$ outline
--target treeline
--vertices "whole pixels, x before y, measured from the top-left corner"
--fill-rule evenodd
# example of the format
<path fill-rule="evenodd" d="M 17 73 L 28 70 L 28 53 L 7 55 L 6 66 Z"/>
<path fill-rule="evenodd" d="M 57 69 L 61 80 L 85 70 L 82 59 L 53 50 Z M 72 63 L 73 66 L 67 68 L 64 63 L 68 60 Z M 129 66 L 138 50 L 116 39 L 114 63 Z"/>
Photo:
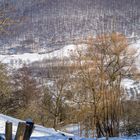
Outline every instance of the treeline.
<path fill-rule="evenodd" d="M 87 137 L 95 136 L 100 137 L 104 136 L 108 138 L 113 136 L 138 134 L 140 131 L 140 115 L 139 111 L 140 107 L 140 102 L 139 97 L 131 101 L 124 91 L 121 82 L 124 78 L 131 74 L 135 75 L 136 70 L 133 66 L 135 50 L 129 47 L 126 38 L 121 34 L 113 33 L 111 34 L 104 34 L 100 35 L 95 38 L 89 36 L 85 41 L 79 40 L 75 51 L 71 53 L 71 57 L 66 59 L 67 58 L 49 60 L 45 60 L 41 63 L 29 67 L 25 66 L 17 70 L 11 71 L 1 64 L 0 71 L 0 101 L 0 111 L 5 114 L 12 115 L 18 118 L 23 119 L 30 117 L 37 123 L 48 127 L 52 127 L 56 129 L 60 129 L 68 124 L 78 124 L 80 127 L 80 135 L 84 135 Z"/>

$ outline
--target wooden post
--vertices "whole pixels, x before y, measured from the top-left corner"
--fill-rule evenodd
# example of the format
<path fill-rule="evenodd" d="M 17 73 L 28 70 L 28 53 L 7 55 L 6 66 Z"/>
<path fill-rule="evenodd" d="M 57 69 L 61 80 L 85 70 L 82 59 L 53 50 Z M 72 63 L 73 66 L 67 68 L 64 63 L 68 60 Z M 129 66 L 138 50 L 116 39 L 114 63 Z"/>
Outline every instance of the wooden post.
<path fill-rule="evenodd" d="M 5 140 L 12 140 L 12 122 L 8 122 L 7 120 L 5 128 Z"/>
<path fill-rule="evenodd" d="M 26 129 L 24 137 L 24 140 L 29 140 L 34 128 L 34 122 L 30 119 L 29 118 L 26 122 Z"/>
<path fill-rule="evenodd" d="M 26 128 L 26 123 L 24 122 L 19 122 L 16 134 L 15 139 L 16 140 L 24 140 L 24 136 Z"/>
<path fill-rule="evenodd" d="M 26 128 L 24 136 L 24 140 L 29 140 L 31 135 L 30 134 L 30 125 L 26 124 Z"/>

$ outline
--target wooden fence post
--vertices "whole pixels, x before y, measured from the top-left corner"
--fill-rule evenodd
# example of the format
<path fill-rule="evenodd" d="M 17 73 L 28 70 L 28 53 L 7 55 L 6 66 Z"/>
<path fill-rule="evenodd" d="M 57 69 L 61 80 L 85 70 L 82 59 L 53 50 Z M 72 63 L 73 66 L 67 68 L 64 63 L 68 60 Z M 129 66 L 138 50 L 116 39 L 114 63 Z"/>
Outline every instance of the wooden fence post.
<path fill-rule="evenodd" d="M 24 122 L 19 122 L 16 134 L 15 139 L 16 140 L 24 140 L 24 136 L 26 128 L 26 123 Z"/>
<path fill-rule="evenodd" d="M 26 125 L 26 130 L 24 136 L 24 140 L 29 140 L 30 138 L 30 127 L 27 123 Z"/>
<path fill-rule="evenodd" d="M 5 127 L 5 140 L 12 140 L 12 122 L 8 122 L 7 120 Z"/>
<path fill-rule="evenodd" d="M 15 140 L 29 140 L 34 128 L 34 123 L 31 121 L 27 121 L 26 123 L 24 122 L 19 122 L 18 125 L 17 132 L 16 133 Z M 12 122 L 8 122 L 8 120 L 5 125 L 5 140 L 12 140 Z"/>
<path fill-rule="evenodd" d="M 34 124 L 31 120 L 27 120 L 26 123 L 26 129 L 24 137 L 24 140 L 29 140 L 34 128 Z"/>

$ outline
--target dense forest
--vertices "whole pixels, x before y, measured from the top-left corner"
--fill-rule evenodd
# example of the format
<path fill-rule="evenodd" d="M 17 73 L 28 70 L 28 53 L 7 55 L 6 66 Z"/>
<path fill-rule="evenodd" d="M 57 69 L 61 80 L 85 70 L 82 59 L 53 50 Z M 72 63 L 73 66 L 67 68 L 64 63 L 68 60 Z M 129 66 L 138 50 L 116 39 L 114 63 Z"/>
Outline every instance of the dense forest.
<path fill-rule="evenodd" d="M 7 12 L 7 16 L 13 17 L 13 19 L 21 20 L 22 21 L 18 27 L 13 25 L 10 29 L 8 26 L 8 30 L 12 31 L 14 27 L 16 29 L 15 33 L 13 30 L 12 35 L 5 35 L 1 36 L 1 44 L 11 43 L 17 42 L 21 42 L 24 40 L 35 40 L 39 44 L 38 47 L 60 47 L 65 44 L 71 43 L 78 38 L 83 38 L 89 35 L 96 35 L 105 32 L 111 32 L 113 31 L 120 32 L 128 36 L 132 35 L 133 32 L 136 35 L 140 35 L 140 26 L 139 28 L 140 20 L 140 4 L 139 0 L 97 0 L 38 0 L 1 0 L 0 7 L 6 9 L 10 5 L 14 10 Z"/>

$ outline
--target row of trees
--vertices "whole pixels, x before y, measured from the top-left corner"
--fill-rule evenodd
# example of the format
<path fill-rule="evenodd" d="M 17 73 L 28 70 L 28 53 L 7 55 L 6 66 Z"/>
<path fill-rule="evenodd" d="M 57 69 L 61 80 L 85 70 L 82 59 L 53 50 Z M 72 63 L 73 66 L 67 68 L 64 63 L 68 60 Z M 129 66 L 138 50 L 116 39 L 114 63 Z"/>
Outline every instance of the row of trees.
<path fill-rule="evenodd" d="M 61 60 L 46 60 L 40 65 L 29 67 L 25 66 L 22 68 L 9 73 L 4 65 L 1 64 L 0 71 L 0 92 L 1 100 L 0 102 L 1 112 L 18 117 L 22 119 L 25 119 L 29 117 L 33 118 L 35 122 L 49 127 L 53 127 L 58 129 L 68 124 L 79 124 L 81 135 L 85 134 L 86 137 L 97 135 L 97 137 L 106 136 L 106 137 L 113 136 L 117 136 L 121 133 L 128 133 L 126 134 L 138 133 L 140 128 L 139 121 L 139 99 L 131 100 L 126 100 L 125 96 L 126 94 L 121 84 L 122 79 L 130 75 L 134 74 L 133 67 L 135 50 L 129 47 L 125 36 L 115 33 L 110 34 L 106 34 L 95 37 L 97 38 L 90 37 L 85 41 L 79 41 L 76 50 L 71 53 L 71 57 L 66 59 L 62 58 Z"/>

